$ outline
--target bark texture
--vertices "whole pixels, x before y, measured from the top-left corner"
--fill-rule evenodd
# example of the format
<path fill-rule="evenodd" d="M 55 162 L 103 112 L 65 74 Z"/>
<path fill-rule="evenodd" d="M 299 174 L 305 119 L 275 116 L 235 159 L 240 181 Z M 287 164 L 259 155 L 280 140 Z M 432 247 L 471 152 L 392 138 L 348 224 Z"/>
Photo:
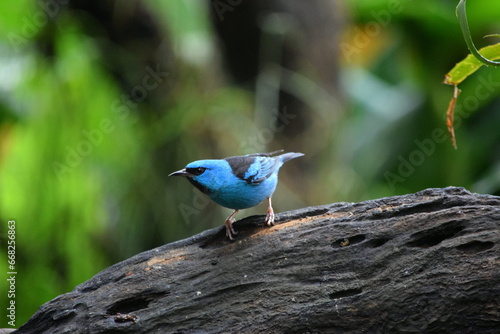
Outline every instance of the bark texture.
<path fill-rule="evenodd" d="M 223 227 L 206 231 L 195 236 L 142 253 L 109 268 L 67 293 L 45 304 L 16 333 L 325 333 L 498 333 L 500 323 L 500 197 L 472 194 L 464 189 L 451 187 L 443 189 L 429 189 L 413 194 L 355 203 L 338 203 L 277 214 L 277 225 L 270 228 L 262 227 L 263 216 L 252 216 L 236 222 L 235 227 L 239 233 L 235 242 L 228 242 Z"/>

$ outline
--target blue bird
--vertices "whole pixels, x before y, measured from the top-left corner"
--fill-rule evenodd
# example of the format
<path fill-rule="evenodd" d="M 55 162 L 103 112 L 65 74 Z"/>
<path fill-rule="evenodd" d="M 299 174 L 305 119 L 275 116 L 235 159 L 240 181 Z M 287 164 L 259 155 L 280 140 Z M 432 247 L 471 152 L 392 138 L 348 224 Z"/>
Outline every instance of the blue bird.
<path fill-rule="evenodd" d="M 230 157 L 223 159 L 198 160 L 190 163 L 184 168 L 168 175 L 186 177 L 192 184 L 215 202 L 222 206 L 235 210 L 225 221 L 227 237 L 232 241 L 237 233 L 232 225 L 235 220 L 234 216 L 239 210 L 256 206 L 267 198 L 268 204 L 267 214 L 265 222 L 268 226 L 274 225 L 274 212 L 271 202 L 271 198 L 276 188 L 279 170 L 284 163 L 292 159 L 303 156 L 305 154 L 291 152 L 273 156 L 283 150 L 267 153 L 259 153 Z"/>

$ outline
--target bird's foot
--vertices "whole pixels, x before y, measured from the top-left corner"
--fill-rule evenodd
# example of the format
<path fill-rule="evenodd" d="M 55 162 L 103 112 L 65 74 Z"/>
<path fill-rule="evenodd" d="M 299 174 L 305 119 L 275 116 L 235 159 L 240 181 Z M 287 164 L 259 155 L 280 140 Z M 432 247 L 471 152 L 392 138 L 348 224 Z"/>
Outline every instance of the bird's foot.
<path fill-rule="evenodd" d="M 226 235 L 230 240 L 234 240 L 234 236 L 239 233 L 233 229 L 232 223 L 236 220 L 232 219 L 234 220 L 226 220 Z"/>
<path fill-rule="evenodd" d="M 274 224 L 275 216 L 274 211 L 272 207 L 273 206 L 269 206 L 267 212 L 266 218 L 265 220 L 265 224 L 268 226 L 273 226 Z"/>
<path fill-rule="evenodd" d="M 234 236 L 239 233 L 238 232 L 234 230 L 233 226 L 232 225 L 235 221 L 236 220 L 232 217 L 239 211 L 237 210 L 236 210 L 226 219 L 225 223 L 226 227 L 226 235 L 230 240 L 234 240 Z"/>

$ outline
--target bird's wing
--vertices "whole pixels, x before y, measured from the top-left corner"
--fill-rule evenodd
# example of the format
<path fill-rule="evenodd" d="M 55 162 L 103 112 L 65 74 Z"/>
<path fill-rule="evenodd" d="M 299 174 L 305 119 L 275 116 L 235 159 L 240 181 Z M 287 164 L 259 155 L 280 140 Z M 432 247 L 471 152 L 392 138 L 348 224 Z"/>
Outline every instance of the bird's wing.
<path fill-rule="evenodd" d="M 234 175 L 250 184 L 257 184 L 262 182 L 271 176 L 280 166 L 280 157 L 270 157 L 260 154 L 253 154 L 251 155 L 230 157 L 225 159 L 231 167 Z"/>

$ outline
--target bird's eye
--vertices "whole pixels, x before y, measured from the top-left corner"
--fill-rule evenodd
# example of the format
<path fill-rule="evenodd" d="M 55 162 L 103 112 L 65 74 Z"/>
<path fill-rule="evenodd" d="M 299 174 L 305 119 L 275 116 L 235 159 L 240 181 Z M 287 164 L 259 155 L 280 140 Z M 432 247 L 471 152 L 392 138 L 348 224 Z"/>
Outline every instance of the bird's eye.
<path fill-rule="evenodd" d="M 196 167 L 194 168 L 186 168 L 186 171 L 189 172 L 189 173 L 197 176 L 203 174 L 206 169 L 205 167 Z"/>

